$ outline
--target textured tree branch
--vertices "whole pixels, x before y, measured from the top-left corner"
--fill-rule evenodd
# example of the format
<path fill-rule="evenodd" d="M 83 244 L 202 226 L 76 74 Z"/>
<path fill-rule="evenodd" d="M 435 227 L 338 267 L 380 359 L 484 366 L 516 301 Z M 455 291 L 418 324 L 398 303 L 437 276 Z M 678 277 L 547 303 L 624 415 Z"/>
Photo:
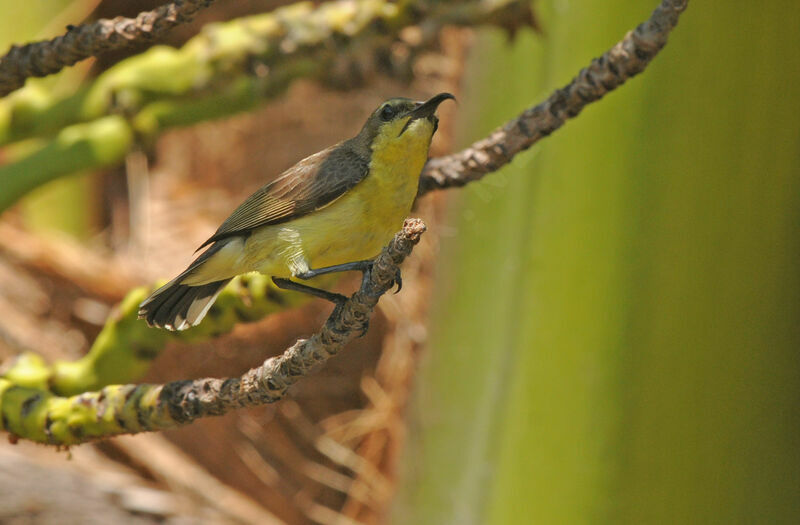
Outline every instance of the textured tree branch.
<path fill-rule="evenodd" d="M 215 0 L 177 0 L 151 11 L 142 12 L 135 18 L 116 17 L 112 19 L 101 19 L 93 23 L 70 27 L 66 34 L 47 41 L 42 41 L 19 46 L 13 45 L 4 57 L 0 57 L 0 96 L 4 96 L 22 86 L 28 77 L 43 77 L 57 72 L 80 61 L 107 51 L 122 49 L 137 43 L 151 42 L 159 38 L 176 25 L 191 21 L 199 10 L 211 4 Z"/>
<path fill-rule="evenodd" d="M 527 149 L 562 126 L 567 120 L 578 115 L 583 108 L 621 85 L 628 79 L 642 72 L 664 46 L 671 31 L 676 25 L 680 15 L 687 8 L 688 0 L 663 0 L 650 17 L 633 31 L 628 32 L 622 40 L 580 72 L 568 85 L 552 93 L 547 100 L 523 111 L 520 115 L 462 151 L 446 156 L 431 159 L 425 167 L 420 181 L 419 196 L 432 190 L 462 186 L 500 168 L 511 161 L 516 154 Z"/>
<path fill-rule="evenodd" d="M 190 381 L 178 381 L 162 385 L 115 385 L 70 397 L 59 397 L 45 389 L 22 386 L 0 377 L 0 430 L 6 430 L 15 436 L 47 444 L 70 445 L 120 434 L 160 430 L 190 423 L 198 418 L 223 414 L 233 409 L 256 406 L 277 401 L 283 397 L 290 386 L 316 366 L 328 360 L 347 343 L 366 330 L 370 316 L 380 297 L 392 287 L 399 266 L 410 253 L 425 230 L 425 224 L 419 219 L 407 219 L 402 229 L 376 259 L 372 270 L 364 276 L 359 290 L 340 307 L 335 308 L 320 332 L 307 339 L 300 339 L 280 356 L 272 358 L 238 378 L 220 379 L 207 378 Z"/>

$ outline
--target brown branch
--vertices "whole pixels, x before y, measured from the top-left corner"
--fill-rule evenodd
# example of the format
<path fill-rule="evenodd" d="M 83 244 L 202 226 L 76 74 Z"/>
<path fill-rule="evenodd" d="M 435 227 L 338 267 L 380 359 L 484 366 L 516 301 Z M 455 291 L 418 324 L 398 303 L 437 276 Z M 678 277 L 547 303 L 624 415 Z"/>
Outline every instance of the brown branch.
<path fill-rule="evenodd" d="M 432 190 L 461 186 L 478 179 L 510 162 L 517 153 L 525 150 L 560 127 L 569 119 L 578 115 L 583 108 L 621 85 L 628 79 L 642 72 L 667 42 L 667 37 L 678 21 L 679 16 L 687 8 L 688 0 L 663 0 L 648 20 L 626 34 L 624 38 L 608 51 L 585 68 L 566 86 L 557 90 L 545 101 L 524 111 L 517 117 L 462 151 L 446 156 L 431 159 L 426 165 L 421 176 L 418 195 L 422 195 Z"/>
<path fill-rule="evenodd" d="M 4 96 L 22 86 L 27 78 L 47 76 L 86 58 L 108 51 L 121 49 L 137 43 L 150 42 L 162 36 L 174 26 L 191 21 L 199 10 L 210 5 L 215 0 L 177 0 L 171 3 L 163 5 L 154 10 L 139 13 L 136 18 L 115 17 L 114 19 L 101 19 L 93 23 L 76 26 L 69 26 L 66 34 L 47 41 L 31 43 L 20 46 L 13 45 L 4 57 L 0 58 L 0 96 Z"/>

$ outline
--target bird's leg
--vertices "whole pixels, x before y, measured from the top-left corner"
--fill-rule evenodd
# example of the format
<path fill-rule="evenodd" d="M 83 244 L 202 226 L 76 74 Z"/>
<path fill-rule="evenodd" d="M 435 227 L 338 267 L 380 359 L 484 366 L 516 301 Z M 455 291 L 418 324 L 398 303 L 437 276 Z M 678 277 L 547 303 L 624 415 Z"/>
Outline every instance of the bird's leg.
<path fill-rule="evenodd" d="M 289 279 L 283 278 L 272 277 L 272 280 L 277 287 L 286 290 L 296 291 L 304 293 L 333 302 L 333 303 L 340 307 L 347 299 L 345 296 L 340 294 L 331 292 L 293 281 Z"/>
<path fill-rule="evenodd" d="M 364 273 L 370 270 L 373 264 L 374 260 L 361 260 L 363 261 L 358 261 L 330 266 L 317 269 L 311 269 L 295 274 L 296 277 L 305 280 L 313 278 L 325 274 L 342 272 L 347 271 L 360 271 Z"/>
<path fill-rule="evenodd" d="M 348 271 L 360 271 L 364 274 L 368 273 L 372 268 L 374 260 L 363 260 L 353 262 L 340 264 L 316 269 L 310 269 L 306 271 L 295 274 L 296 277 L 305 280 L 326 274 Z M 402 281 L 400 269 L 398 267 L 394 282 L 397 286 L 396 294 L 402 289 Z"/>

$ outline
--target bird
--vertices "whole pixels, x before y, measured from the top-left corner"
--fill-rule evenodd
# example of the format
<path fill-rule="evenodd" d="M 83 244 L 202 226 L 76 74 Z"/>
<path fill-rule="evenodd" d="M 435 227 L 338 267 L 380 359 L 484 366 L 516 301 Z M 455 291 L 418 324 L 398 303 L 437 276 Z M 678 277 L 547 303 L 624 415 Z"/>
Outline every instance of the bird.
<path fill-rule="evenodd" d="M 371 113 L 357 135 L 305 158 L 250 195 L 197 250 L 202 252 L 182 273 L 155 291 L 139 305 L 138 316 L 150 326 L 175 331 L 184 330 L 200 323 L 226 284 L 237 275 L 255 271 L 269 276 L 279 288 L 307 293 L 341 305 L 345 296 L 298 282 L 324 274 L 352 270 L 369 271 L 372 261 L 400 227 L 410 211 L 417 194 L 420 174 L 427 160 L 432 138 L 438 128 L 437 108 L 443 101 L 456 98 L 451 93 L 439 93 L 424 102 L 400 97 L 386 100 Z M 399 274 L 395 281 L 399 289 L 402 284 Z"/>

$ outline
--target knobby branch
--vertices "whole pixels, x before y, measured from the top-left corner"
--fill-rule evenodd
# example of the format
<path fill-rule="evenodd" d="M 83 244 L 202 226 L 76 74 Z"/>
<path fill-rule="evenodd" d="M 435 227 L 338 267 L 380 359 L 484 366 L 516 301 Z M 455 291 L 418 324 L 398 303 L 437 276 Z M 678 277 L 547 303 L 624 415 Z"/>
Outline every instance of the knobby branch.
<path fill-rule="evenodd" d="M 5 379 L 0 379 L 0 428 L 16 436 L 47 444 L 66 446 L 117 435 L 161 430 L 189 423 L 201 417 L 224 414 L 233 409 L 257 406 L 277 401 L 284 396 L 288 388 L 317 365 L 324 363 L 352 339 L 366 332 L 370 317 L 379 300 L 393 285 L 400 265 L 411 252 L 426 228 L 421 219 L 407 219 L 403 227 L 375 260 L 371 270 L 365 273 L 358 291 L 333 311 L 320 331 L 308 338 L 299 340 L 279 356 L 268 359 L 260 366 L 250 370 L 240 377 L 224 379 L 210 378 L 172 382 L 162 385 L 115 385 L 69 397 L 59 397 L 45 390 L 16 385 Z"/>

